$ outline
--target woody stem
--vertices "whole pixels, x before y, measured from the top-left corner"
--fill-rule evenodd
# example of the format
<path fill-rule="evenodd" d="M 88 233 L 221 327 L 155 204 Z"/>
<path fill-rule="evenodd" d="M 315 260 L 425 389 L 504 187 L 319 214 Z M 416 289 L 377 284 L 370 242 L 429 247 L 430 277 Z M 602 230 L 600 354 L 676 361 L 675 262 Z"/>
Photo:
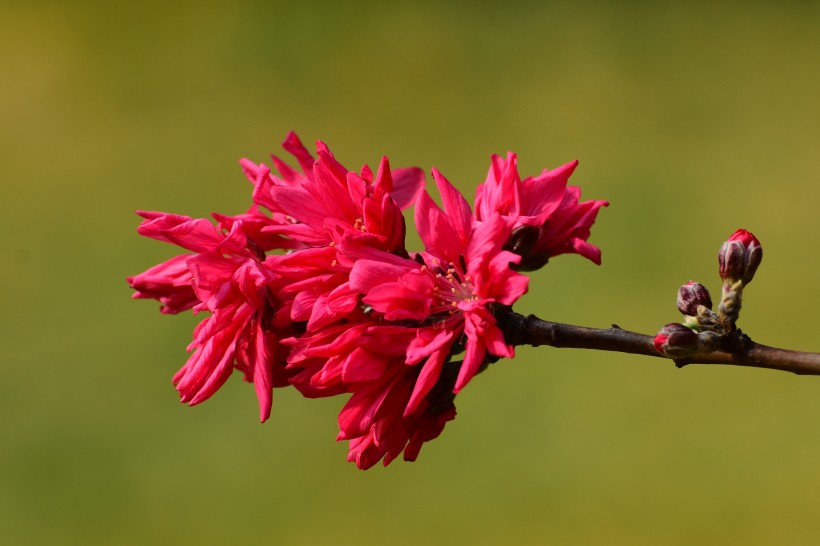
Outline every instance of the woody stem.
<path fill-rule="evenodd" d="M 655 349 L 652 336 L 622 329 L 616 325 L 606 329 L 592 328 L 545 321 L 533 315 L 523 316 L 505 306 L 495 305 L 492 309 L 508 342 L 513 345 L 549 346 L 563 348 L 574 348 L 621 352 L 663 358 L 667 358 Z M 736 338 L 728 340 L 722 349 L 686 358 L 674 359 L 676 366 L 681 367 L 691 364 L 714 364 L 743 366 L 785 371 L 803 375 L 820 375 L 820 353 L 802 352 L 771 347 L 753 342 L 738 331 Z"/>

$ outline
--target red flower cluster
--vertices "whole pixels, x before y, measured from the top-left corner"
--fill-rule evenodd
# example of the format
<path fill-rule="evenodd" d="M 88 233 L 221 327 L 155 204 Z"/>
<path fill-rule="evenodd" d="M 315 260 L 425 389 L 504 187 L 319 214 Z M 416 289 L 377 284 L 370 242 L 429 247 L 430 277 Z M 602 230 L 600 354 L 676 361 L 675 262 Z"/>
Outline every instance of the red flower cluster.
<path fill-rule="evenodd" d="M 273 387 L 292 385 L 309 398 L 351 393 L 339 417 L 339 440 L 349 440 L 349 460 L 366 469 L 383 459 L 385 466 L 403 452 L 405 460 L 415 460 L 423 443 L 438 436 L 455 414 L 454 397 L 491 359 L 514 356 L 488 305 L 510 306 L 527 291 L 528 279 L 516 270 L 540 268 L 552 256 L 573 251 L 600 264 L 600 251 L 586 241 L 602 201 L 579 202 L 580 190 L 566 184 L 576 162 L 522 181 L 518 175 L 515 155 L 494 158 L 486 182 L 478 189 L 474 214 L 466 200 L 440 172 L 432 170 L 444 208 L 439 207 L 424 188 L 424 173 L 418 168 L 391 169 L 385 156 L 375 175 L 366 164 L 358 173 L 345 169 L 322 142 L 318 142 L 316 159 L 291 132 L 283 146 L 300 164 L 301 172 L 273 156 L 277 176 L 267 166 L 243 160 L 242 167 L 253 184 L 253 204 L 246 213 L 234 216 L 213 214 L 216 225 L 209 220 L 145 211 L 139 234 L 178 245 L 188 251 L 127 280 L 138 298 L 152 298 L 162 302 L 161 312 L 173 314 L 190 309 L 209 314 L 195 329 L 188 361 L 173 378 L 182 400 L 194 406 L 214 394 L 236 367 L 255 385 L 262 422 L 270 416 Z M 426 250 L 410 254 L 405 247 L 405 222 L 401 211 L 415 203 L 415 223 Z"/>

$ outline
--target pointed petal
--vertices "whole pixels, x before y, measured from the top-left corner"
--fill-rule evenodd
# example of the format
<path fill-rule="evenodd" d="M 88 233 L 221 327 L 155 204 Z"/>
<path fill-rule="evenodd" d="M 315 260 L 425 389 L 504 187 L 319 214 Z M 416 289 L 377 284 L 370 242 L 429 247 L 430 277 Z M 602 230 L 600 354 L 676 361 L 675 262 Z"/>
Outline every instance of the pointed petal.
<path fill-rule="evenodd" d="M 474 278 L 478 284 L 490 281 L 484 278 L 485 274 L 484 266 L 489 263 L 490 259 L 500 252 L 503 245 L 508 239 L 511 233 L 512 221 L 495 212 L 490 219 L 479 224 L 473 233 L 465 254 L 467 265 L 467 273 Z"/>
<path fill-rule="evenodd" d="M 521 185 L 522 215 L 534 217 L 534 225 L 541 225 L 556 211 L 561 204 L 569 178 L 579 163 L 575 160 L 555 169 L 543 172 L 540 176 L 526 179 Z"/>
<path fill-rule="evenodd" d="M 264 422 L 269 418 L 272 405 L 273 373 L 274 351 L 278 340 L 274 334 L 264 332 L 259 321 L 257 321 L 257 331 L 255 337 L 255 360 L 253 363 L 253 381 L 259 403 L 260 415 L 260 421 Z"/>
<path fill-rule="evenodd" d="M 271 155 L 271 159 L 275 168 L 279 173 L 283 181 L 287 183 L 286 185 L 292 186 L 305 179 L 305 175 L 297 171 L 278 157 L 274 155 Z"/>
<path fill-rule="evenodd" d="M 321 141 L 317 141 L 317 150 L 319 161 L 325 169 L 327 169 L 340 184 L 344 184 L 349 171 L 340 162 L 336 160 L 334 156 L 325 143 Z"/>
<path fill-rule="evenodd" d="M 418 232 L 427 252 L 446 262 L 457 263 L 463 249 L 460 238 L 446 216 L 425 190 L 421 192 L 415 210 L 415 219 Z"/>
<path fill-rule="evenodd" d="M 440 378 L 441 373 L 448 351 L 446 350 L 438 350 L 433 353 L 425 363 L 415 383 L 414 389 L 404 411 L 403 417 L 407 417 L 415 413 L 423 399 L 432 389 Z"/>
<path fill-rule="evenodd" d="M 473 218 L 469 204 L 463 196 L 438 170 L 433 168 L 432 173 L 442 198 L 445 214 L 458 235 L 461 242 L 461 247 L 466 247 L 468 240 L 469 242 Z"/>
<path fill-rule="evenodd" d="M 577 253 L 593 262 L 597 265 L 601 265 L 601 250 L 597 247 L 580 238 L 573 238 L 569 240 L 569 244 Z"/>
<path fill-rule="evenodd" d="M 453 392 L 458 393 L 464 388 L 475 375 L 484 359 L 486 352 L 484 345 L 477 339 L 468 338 L 466 346 L 465 356 L 460 369 L 454 388 Z"/>
<path fill-rule="evenodd" d="M 394 185 L 389 163 L 387 156 L 383 156 L 380 162 L 374 184 L 374 189 L 376 197 L 380 199 L 382 195 L 391 193 L 394 189 Z"/>
<path fill-rule="evenodd" d="M 294 131 L 288 133 L 285 141 L 283 142 L 282 147 L 296 158 L 301 167 L 303 172 L 307 178 L 312 180 L 313 176 L 313 165 L 316 160 L 302 143 Z"/>

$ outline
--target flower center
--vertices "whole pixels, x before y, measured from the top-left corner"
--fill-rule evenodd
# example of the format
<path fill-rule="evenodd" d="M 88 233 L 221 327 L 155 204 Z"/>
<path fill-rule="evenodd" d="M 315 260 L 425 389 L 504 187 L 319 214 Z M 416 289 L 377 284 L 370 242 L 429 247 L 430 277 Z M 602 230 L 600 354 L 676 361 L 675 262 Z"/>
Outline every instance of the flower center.
<path fill-rule="evenodd" d="M 444 313 L 455 314 L 458 310 L 459 303 L 465 301 L 474 301 L 478 299 L 474 292 L 474 286 L 470 277 L 454 264 L 450 263 L 446 269 L 439 266 L 430 271 L 434 274 L 434 300 L 431 309 L 431 313 Z"/>
<path fill-rule="evenodd" d="M 364 220 L 362 217 L 357 217 L 359 218 L 356 218 L 353 225 L 354 229 L 359 231 L 362 232 L 367 232 L 367 228 L 366 228 Z"/>

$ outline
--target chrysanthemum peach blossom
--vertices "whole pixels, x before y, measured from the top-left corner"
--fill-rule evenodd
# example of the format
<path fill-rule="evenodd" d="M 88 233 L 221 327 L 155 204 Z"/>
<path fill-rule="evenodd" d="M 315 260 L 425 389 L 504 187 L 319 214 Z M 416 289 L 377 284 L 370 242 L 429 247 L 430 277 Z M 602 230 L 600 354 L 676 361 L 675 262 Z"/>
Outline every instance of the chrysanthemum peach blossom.
<path fill-rule="evenodd" d="M 195 330 L 189 360 L 173 378 L 183 400 L 193 405 L 210 397 L 237 367 L 256 387 L 262 421 L 270 414 L 272 387 L 292 385 L 308 398 L 350 394 L 339 416 L 339 440 L 349 441 L 349 460 L 366 469 L 382 460 L 386 465 L 401 454 L 414 461 L 424 443 L 438 436 L 455 414 L 454 397 L 489 363 L 515 354 L 493 312 L 513 305 L 528 290 L 528 278 L 516 270 L 541 267 L 551 256 L 574 251 L 598 263 L 601 254 L 588 242 L 589 230 L 603 201 L 580 202 L 577 188 L 565 186 L 575 163 L 521 181 L 513 153 L 504 159 L 494 155 L 486 182 L 477 191 L 475 215 L 463 195 L 437 170 L 433 170 L 443 209 L 423 190 L 424 176 L 420 168 L 392 169 L 384 157 L 375 175 L 368 166 L 352 172 L 339 163 L 324 143 L 318 142 L 315 158 L 292 132 L 282 146 L 298 161 L 298 169 L 273 156 L 277 176 L 265 165 L 243 160 L 241 166 L 253 184 L 252 204 L 246 212 L 233 216 L 214 214 L 216 222 L 163 213 L 144 213 L 140 234 L 181 246 L 188 251 L 129 279 L 137 298 L 159 299 L 163 313 L 174 314 L 188 309 L 210 313 Z M 412 255 L 405 247 L 405 224 L 401 210 L 415 203 L 415 225 L 425 249 Z"/>

